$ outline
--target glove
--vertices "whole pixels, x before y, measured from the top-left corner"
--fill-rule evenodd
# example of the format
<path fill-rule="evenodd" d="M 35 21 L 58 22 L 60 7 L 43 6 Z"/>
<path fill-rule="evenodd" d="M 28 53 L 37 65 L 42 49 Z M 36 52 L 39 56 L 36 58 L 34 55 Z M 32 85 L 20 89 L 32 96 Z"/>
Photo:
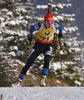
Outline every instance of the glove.
<path fill-rule="evenodd" d="M 32 37 L 28 34 L 28 39 L 31 43 L 32 40 Z"/>
<path fill-rule="evenodd" d="M 62 36 L 62 34 L 59 34 L 58 37 L 61 38 Z"/>

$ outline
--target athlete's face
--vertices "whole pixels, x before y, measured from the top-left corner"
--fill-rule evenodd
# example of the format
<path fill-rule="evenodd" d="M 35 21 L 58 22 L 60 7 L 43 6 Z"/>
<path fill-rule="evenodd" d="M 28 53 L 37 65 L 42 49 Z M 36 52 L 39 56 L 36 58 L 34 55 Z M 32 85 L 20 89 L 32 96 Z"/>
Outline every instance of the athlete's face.
<path fill-rule="evenodd" d="M 53 22 L 47 22 L 46 20 L 45 24 L 47 28 L 51 28 L 53 24 Z"/>

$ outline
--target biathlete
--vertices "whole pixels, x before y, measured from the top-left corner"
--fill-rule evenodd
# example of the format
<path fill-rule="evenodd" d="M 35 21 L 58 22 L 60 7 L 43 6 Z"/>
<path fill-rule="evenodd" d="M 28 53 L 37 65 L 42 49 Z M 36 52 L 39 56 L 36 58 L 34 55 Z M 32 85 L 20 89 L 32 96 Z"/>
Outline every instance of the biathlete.
<path fill-rule="evenodd" d="M 32 38 L 33 32 L 37 30 L 35 41 L 35 43 L 28 57 L 27 62 L 23 68 L 19 76 L 17 81 L 12 84 L 12 87 L 16 87 L 20 86 L 20 82 L 21 83 L 23 79 L 26 74 L 26 73 L 30 67 L 33 63 L 34 61 L 37 57 L 38 56 L 42 53 L 44 54 L 44 66 L 42 71 L 42 75 L 40 81 L 40 86 L 46 86 L 45 79 L 46 81 L 46 77 L 48 73 L 50 59 L 52 54 L 52 44 L 54 36 L 54 33 L 56 33 L 56 30 L 59 29 L 59 33 L 58 35 L 60 39 L 62 36 L 62 26 L 56 22 L 54 22 L 54 18 L 52 14 L 49 13 L 45 15 L 44 20 L 43 22 L 39 22 L 34 25 L 30 30 L 30 34 L 28 36 L 28 40 L 31 41 L 32 41 Z"/>

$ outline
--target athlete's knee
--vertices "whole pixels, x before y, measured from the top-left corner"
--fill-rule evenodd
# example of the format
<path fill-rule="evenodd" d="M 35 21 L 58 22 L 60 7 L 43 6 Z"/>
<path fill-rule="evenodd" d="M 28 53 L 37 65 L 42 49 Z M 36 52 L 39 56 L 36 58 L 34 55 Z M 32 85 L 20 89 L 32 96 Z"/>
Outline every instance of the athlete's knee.
<path fill-rule="evenodd" d="M 50 46 L 49 50 L 45 52 L 45 55 L 47 55 L 51 56 L 52 54 L 52 47 Z"/>
<path fill-rule="evenodd" d="M 51 56 L 52 54 L 52 52 L 50 51 L 48 51 L 44 54 L 47 55 Z"/>

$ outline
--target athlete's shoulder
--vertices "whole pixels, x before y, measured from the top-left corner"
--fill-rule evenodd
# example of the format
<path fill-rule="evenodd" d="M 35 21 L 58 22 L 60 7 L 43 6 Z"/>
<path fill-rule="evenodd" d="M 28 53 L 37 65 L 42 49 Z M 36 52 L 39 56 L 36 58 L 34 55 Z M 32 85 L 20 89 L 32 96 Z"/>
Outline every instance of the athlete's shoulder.
<path fill-rule="evenodd" d="M 40 22 L 35 23 L 34 27 L 35 29 L 39 29 L 41 26 L 42 23 L 44 23 L 40 21 Z"/>
<path fill-rule="evenodd" d="M 41 21 L 37 23 L 41 24 L 40 25 L 44 22 Z"/>

